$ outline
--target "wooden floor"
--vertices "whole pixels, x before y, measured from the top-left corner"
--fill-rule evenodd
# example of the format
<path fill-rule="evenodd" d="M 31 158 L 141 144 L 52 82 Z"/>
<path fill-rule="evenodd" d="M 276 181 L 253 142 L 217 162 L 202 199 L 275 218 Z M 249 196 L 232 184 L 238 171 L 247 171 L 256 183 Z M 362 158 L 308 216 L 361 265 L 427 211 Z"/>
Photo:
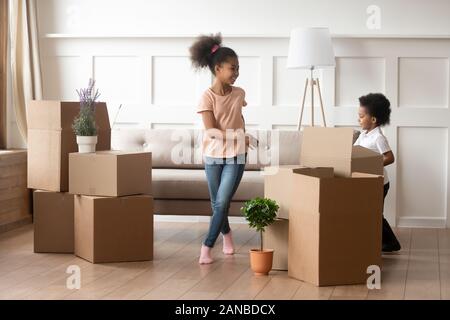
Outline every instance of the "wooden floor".
<path fill-rule="evenodd" d="M 382 275 L 382 285 L 380 290 L 369 290 L 363 285 L 324 287 L 320 288 L 289 278 L 286 272 L 272 272 L 266 277 L 254 277 L 249 267 L 248 250 L 258 244 L 257 234 L 248 228 L 246 224 L 232 224 L 237 252 L 234 256 L 224 256 L 221 252 L 221 239 L 214 250 L 214 255 L 217 260 L 214 264 L 199 266 L 197 262 L 200 244 L 207 229 L 207 223 L 155 222 L 155 261 L 129 263 L 93 264 L 69 254 L 33 254 L 33 233 L 32 224 L 0 235 L 0 299 L 450 299 L 450 230 L 438 229 L 411 229 L 403 228 L 395 230 L 404 248 L 400 253 L 384 256 Z M 67 267 L 75 264 L 81 268 L 81 289 L 77 290 L 66 289 Z"/>

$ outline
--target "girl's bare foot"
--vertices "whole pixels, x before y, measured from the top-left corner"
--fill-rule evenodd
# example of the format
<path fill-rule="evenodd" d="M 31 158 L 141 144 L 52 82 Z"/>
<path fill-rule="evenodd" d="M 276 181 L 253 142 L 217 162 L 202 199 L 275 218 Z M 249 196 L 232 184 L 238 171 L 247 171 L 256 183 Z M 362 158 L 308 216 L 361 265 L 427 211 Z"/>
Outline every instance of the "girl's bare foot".
<path fill-rule="evenodd" d="M 230 232 L 224 235 L 223 236 L 223 253 L 227 255 L 231 255 L 234 254 L 234 247 L 233 243 L 231 229 Z"/>
<path fill-rule="evenodd" d="M 213 261 L 211 254 L 211 249 L 213 249 L 207 246 L 203 245 L 202 244 L 201 251 L 199 260 L 199 264 L 211 264 Z"/>

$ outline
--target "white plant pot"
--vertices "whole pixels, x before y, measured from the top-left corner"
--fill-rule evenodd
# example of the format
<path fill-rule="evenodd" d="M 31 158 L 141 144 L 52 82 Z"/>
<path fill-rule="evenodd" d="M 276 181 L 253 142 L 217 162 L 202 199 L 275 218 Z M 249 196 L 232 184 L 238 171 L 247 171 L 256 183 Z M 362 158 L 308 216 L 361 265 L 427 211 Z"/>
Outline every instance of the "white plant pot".
<path fill-rule="evenodd" d="M 76 140 L 78 145 L 78 152 L 81 153 L 94 153 L 96 150 L 96 145 L 98 140 L 98 136 L 76 136 Z"/>

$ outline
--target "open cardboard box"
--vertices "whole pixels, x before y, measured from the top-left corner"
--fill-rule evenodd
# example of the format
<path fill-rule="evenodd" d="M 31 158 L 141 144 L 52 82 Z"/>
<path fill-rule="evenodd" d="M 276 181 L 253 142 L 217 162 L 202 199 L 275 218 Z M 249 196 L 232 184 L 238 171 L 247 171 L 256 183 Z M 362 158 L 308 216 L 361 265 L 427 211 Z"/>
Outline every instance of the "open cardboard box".
<path fill-rule="evenodd" d="M 368 277 L 367 268 L 372 265 L 381 266 L 381 234 L 383 194 L 383 180 L 382 176 L 363 173 L 354 173 L 349 177 L 338 177 L 334 175 L 332 167 L 328 170 L 309 168 L 297 169 L 293 174 L 292 188 L 295 194 L 295 201 L 290 202 L 289 221 L 288 276 L 320 286 L 327 285 L 341 285 L 365 283 Z"/>
<path fill-rule="evenodd" d="M 320 186 L 320 177 L 326 177 L 334 179 L 344 186 L 344 180 L 336 180 L 340 178 L 347 178 L 350 184 L 348 188 L 340 191 L 347 192 L 346 202 L 352 203 L 352 197 L 357 197 L 358 193 L 351 194 L 351 189 L 358 185 L 363 180 L 358 180 L 352 187 L 352 181 L 362 174 L 354 173 L 356 171 L 371 174 L 370 179 L 376 179 L 383 174 L 382 155 L 362 147 L 353 147 L 354 137 L 354 131 L 350 128 L 327 128 L 315 127 L 304 129 L 301 152 L 300 165 L 285 165 L 265 167 L 264 172 L 264 196 L 276 201 L 280 207 L 277 217 L 281 219 L 290 219 L 283 226 L 289 226 L 289 234 L 293 234 L 292 238 L 283 236 L 280 232 L 281 223 L 268 227 L 265 235 L 267 248 L 272 248 L 281 253 L 278 257 L 274 257 L 274 262 L 277 267 L 284 265 L 280 261 L 288 262 L 282 255 L 288 250 L 290 275 L 318 285 L 323 285 L 329 282 L 323 272 L 323 265 L 320 271 L 318 262 L 308 257 L 304 259 L 304 253 L 300 254 L 300 261 L 298 251 L 307 246 L 317 247 L 307 249 L 309 253 L 313 250 L 322 254 L 321 262 L 328 253 L 319 243 L 314 233 L 307 233 L 296 209 L 300 202 L 305 201 L 317 202 L 317 206 L 335 201 L 330 193 L 321 192 L 318 188 L 316 194 L 311 194 L 309 190 L 299 189 L 296 180 L 300 173 L 304 175 L 312 174 L 317 180 Z M 328 220 L 324 219 L 330 215 L 341 215 L 341 224 L 347 224 L 351 227 L 358 223 L 352 216 L 336 207 L 336 212 L 332 211 L 334 207 L 327 207 L 326 215 L 320 221 L 320 214 L 316 214 L 317 226 L 311 225 L 310 228 L 317 227 L 317 232 L 321 231 L 321 236 L 328 233 L 327 229 L 323 229 Z M 378 234 L 371 240 L 379 242 L 377 248 L 371 248 L 369 253 L 381 259 L 381 228 L 382 198 L 377 205 L 381 209 L 375 214 L 376 208 L 372 207 L 365 209 L 361 207 L 360 217 L 373 214 L 381 218 L 372 228 Z M 343 284 L 361 281 L 361 273 L 357 273 L 358 280 L 338 276 L 335 280 Z M 302 272 L 309 267 L 316 272 L 315 278 L 308 277 Z M 372 196 L 378 199 L 382 188 L 382 183 Z M 339 239 L 339 233 L 329 234 Z M 365 197 L 372 197 L 370 189 Z M 291 255 L 296 257 L 291 261 Z M 376 188 L 372 184 L 372 191 Z M 290 246 L 293 240 L 295 245 Z M 364 280 L 367 274 L 363 273 Z M 299 243 L 298 237 L 302 237 Z M 318 224 L 322 220 L 322 225 Z"/>
<path fill-rule="evenodd" d="M 300 160 L 302 166 L 315 168 L 320 167 L 333 167 L 336 176 L 349 177 L 354 172 L 368 173 L 378 175 L 383 175 L 383 164 L 382 155 L 373 151 L 360 146 L 353 146 L 353 129 L 349 128 L 306 127 L 303 132 Z"/>
<path fill-rule="evenodd" d="M 33 189 L 39 189 L 58 192 L 67 192 L 69 187 L 68 178 L 68 154 L 72 152 L 78 152 L 78 147 L 75 134 L 72 129 L 72 124 L 80 109 L 80 102 L 74 102 L 50 101 L 40 100 L 34 100 L 29 103 L 27 111 L 28 139 L 28 188 Z M 96 150 L 110 150 L 111 132 L 106 103 L 97 103 L 95 116 L 98 129 L 98 142 L 96 146 Z"/>
<path fill-rule="evenodd" d="M 264 178 L 264 197 L 274 199 L 280 207 L 277 216 L 278 218 L 289 219 L 289 211 L 292 189 L 292 173 L 300 168 L 309 167 L 317 168 L 317 170 L 323 170 L 322 168 L 333 167 L 336 176 L 349 177 L 352 172 L 356 172 L 369 173 L 377 175 L 383 175 L 383 164 L 382 155 L 360 146 L 353 146 L 354 138 L 354 133 L 352 128 L 334 128 L 308 127 L 304 129 L 301 150 L 300 165 L 287 165 L 271 166 L 265 167 L 263 172 Z"/>

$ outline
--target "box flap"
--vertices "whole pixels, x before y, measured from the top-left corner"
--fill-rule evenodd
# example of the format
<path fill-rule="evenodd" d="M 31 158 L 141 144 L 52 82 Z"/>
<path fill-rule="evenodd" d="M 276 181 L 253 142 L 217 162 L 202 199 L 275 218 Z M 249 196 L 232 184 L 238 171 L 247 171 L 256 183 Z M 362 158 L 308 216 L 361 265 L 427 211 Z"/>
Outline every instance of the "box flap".
<path fill-rule="evenodd" d="M 108 111 L 107 106 L 105 102 L 98 102 L 96 105 L 96 123 L 100 131 L 101 130 L 106 130 L 110 131 L 111 127 L 110 128 L 110 123 Z"/>
<path fill-rule="evenodd" d="M 297 168 L 293 170 L 294 173 L 299 174 L 305 175 L 318 178 L 332 178 L 334 175 L 334 168 L 328 167 L 330 168 L 323 167 L 313 168 L 309 168 L 303 167 L 305 168 Z"/>
<path fill-rule="evenodd" d="M 27 110 L 27 125 L 28 129 L 53 130 L 62 130 L 61 121 L 61 105 L 60 101 L 34 100 L 29 102 Z"/>
<path fill-rule="evenodd" d="M 351 176 L 353 178 L 370 178 L 383 177 L 380 175 L 373 174 L 367 173 L 357 172 L 353 172 Z"/>
<path fill-rule="evenodd" d="M 80 102 L 61 102 L 61 128 L 64 130 L 72 130 L 73 121 L 79 112 L 80 106 Z M 98 131 L 106 130 L 110 130 L 110 125 L 107 107 L 105 102 L 97 102 L 95 106 L 95 120 Z"/>
<path fill-rule="evenodd" d="M 352 154 L 353 138 L 353 128 L 334 128 L 312 127 L 308 127 L 304 129 L 303 134 L 300 160 L 300 164 L 306 166 L 317 167 L 318 165 L 314 164 L 314 159 L 324 159 L 322 158 L 331 159 L 350 159 Z M 303 159 L 308 159 L 308 163 L 303 163 Z"/>
<path fill-rule="evenodd" d="M 79 112 L 80 106 L 80 102 L 66 102 L 47 100 L 33 100 L 29 102 L 27 113 L 27 119 L 28 129 L 51 130 L 72 130 L 72 125 L 73 121 Z M 96 124 L 99 130 L 110 130 L 110 126 L 108 113 L 106 103 L 102 102 L 96 103 Z"/>
<path fill-rule="evenodd" d="M 361 146 L 353 146 L 352 153 L 352 158 L 357 158 L 376 157 L 380 157 L 380 153 L 379 153 L 363 147 Z"/>
<path fill-rule="evenodd" d="M 348 176 L 351 172 L 351 163 L 353 139 L 353 129 L 349 128 L 333 128 L 311 127 L 306 127 L 303 132 L 302 145 L 300 159 L 300 164 L 309 167 L 333 167 L 335 170 L 335 174 L 341 176 Z"/>
<path fill-rule="evenodd" d="M 351 169 L 351 172 L 357 172 L 368 173 L 378 175 L 384 175 L 383 156 L 378 153 L 360 146 L 354 146 L 353 149 Z"/>

